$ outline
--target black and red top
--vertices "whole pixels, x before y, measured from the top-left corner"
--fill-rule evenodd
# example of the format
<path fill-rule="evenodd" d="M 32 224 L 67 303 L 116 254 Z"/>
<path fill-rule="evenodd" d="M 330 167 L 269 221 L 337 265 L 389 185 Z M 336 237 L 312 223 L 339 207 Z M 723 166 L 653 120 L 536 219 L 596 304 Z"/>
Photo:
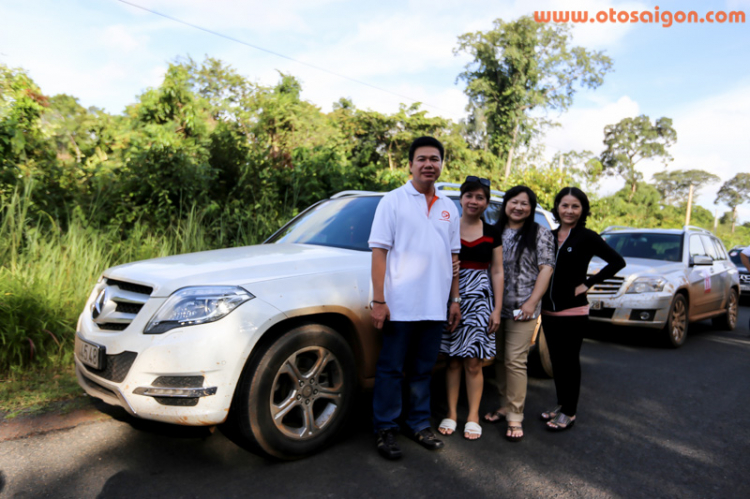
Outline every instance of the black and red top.
<path fill-rule="evenodd" d="M 461 247 L 459 255 L 460 264 L 460 268 L 465 269 L 487 269 L 492 261 L 492 254 L 494 249 L 502 245 L 502 238 L 497 230 L 494 226 L 482 221 L 483 225 L 483 236 L 471 242 L 461 239 Z"/>

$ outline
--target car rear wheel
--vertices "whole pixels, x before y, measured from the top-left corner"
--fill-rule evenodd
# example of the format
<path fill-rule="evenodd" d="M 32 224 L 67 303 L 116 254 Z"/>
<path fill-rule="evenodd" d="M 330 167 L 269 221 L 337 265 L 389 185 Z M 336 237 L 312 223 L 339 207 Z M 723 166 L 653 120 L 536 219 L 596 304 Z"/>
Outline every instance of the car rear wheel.
<path fill-rule="evenodd" d="M 331 328 L 318 324 L 309 324 L 294 328 L 284 334 L 246 366 L 235 398 L 236 422 L 240 437 L 254 448 L 281 459 L 298 459 L 320 450 L 334 439 L 344 423 L 351 404 L 355 380 L 355 367 L 352 352 L 344 339 Z"/>
<path fill-rule="evenodd" d="M 664 337 L 667 341 L 669 346 L 676 348 L 680 347 L 685 341 L 687 335 L 688 325 L 687 302 L 685 298 L 681 293 L 675 296 L 670 308 L 667 323 L 664 329 Z"/>
<path fill-rule="evenodd" d="M 739 307 L 739 296 L 737 290 L 731 288 L 727 303 L 727 309 L 724 315 L 712 319 L 713 326 L 720 330 L 731 331 L 735 329 L 737 323 Z"/>

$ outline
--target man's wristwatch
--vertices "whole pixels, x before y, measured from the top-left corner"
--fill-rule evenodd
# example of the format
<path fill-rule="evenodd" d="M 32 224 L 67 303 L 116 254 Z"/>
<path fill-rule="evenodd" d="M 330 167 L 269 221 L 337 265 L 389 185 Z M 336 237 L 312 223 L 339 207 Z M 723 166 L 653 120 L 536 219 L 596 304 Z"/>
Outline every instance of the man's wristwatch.
<path fill-rule="evenodd" d="M 461 301 L 461 297 L 453 297 L 452 299 L 451 297 L 451 302 L 454 303 L 458 303 L 460 306 L 462 299 Z"/>

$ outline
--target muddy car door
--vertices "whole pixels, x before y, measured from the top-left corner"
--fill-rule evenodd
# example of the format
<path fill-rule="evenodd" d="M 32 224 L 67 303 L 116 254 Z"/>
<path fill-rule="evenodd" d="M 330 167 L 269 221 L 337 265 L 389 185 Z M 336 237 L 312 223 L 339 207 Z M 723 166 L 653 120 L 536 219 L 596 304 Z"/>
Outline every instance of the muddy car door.
<path fill-rule="evenodd" d="M 689 241 L 689 262 L 690 268 L 688 274 L 688 278 L 690 289 L 690 309 L 689 316 L 692 317 L 704 314 L 711 310 L 710 303 L 715 299 L 710 295 L 715 285 L 718 287 L 718 283 L 713 283 L 711 277 L 713 260 L 708 254 L 702 242 L 699 234 L 691 234 Z"/>

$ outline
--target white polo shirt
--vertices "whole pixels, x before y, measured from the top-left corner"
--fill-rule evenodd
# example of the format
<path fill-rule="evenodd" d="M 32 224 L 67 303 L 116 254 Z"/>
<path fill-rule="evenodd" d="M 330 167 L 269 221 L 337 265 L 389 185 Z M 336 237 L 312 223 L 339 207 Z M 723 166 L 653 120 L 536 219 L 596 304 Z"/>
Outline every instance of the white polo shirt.
<path fill-rule="evenodd" d="M 458 254 L 460 250 L 460 223 L 458 210 L 453 201 L 446 196 L 439 196 L 437 190 L 432 206 L 428 209 L 425 196 L 417 191 L 410 180 L 405 185 L 390 192 L 383 197 L 376 210 L 368 243 L 371 248 L 380 248 L 388 250 L 384 292 L 390 312 L 390 319 L 394 321 L 419 321 L 426 320 L 445 321 L 447 317 L 447 307 L 452 279 L 452 253 Z"/>
<path fill-rule="evenodd" d="M 749 257 L 750 257 L 750 246 L 749 246 L 745 248 L 741 253 Z"/>

